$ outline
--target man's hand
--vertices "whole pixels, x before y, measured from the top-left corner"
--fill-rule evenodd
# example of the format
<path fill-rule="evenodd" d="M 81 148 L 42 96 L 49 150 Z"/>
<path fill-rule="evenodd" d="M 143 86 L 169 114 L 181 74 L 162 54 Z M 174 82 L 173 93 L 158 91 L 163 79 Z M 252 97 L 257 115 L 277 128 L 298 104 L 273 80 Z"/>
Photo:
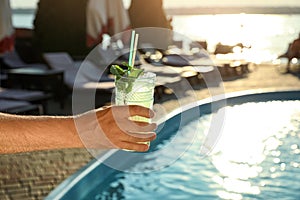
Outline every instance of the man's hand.
<path fill-rule="evenodd" d="M 154 112 L 147 108 L 141 106 L 131 105 L 127 106 L 112 106 L 98 109 L 98 110 L 88 112 L 75 118 L 76 126 L 82 141 L 87 148 L 103 149 L 108 148 L 115 148 L 131 150 L 138 151 L 147 151 L 149 148 L 149 146 L 142 142 L 148 142 L 153 140 L 157 137 L 154 131 L 156 128 L 156 123 L 138 122 L 130 120 L 130 117 L 139 116 L 149 118 L 154 118 Z"/>

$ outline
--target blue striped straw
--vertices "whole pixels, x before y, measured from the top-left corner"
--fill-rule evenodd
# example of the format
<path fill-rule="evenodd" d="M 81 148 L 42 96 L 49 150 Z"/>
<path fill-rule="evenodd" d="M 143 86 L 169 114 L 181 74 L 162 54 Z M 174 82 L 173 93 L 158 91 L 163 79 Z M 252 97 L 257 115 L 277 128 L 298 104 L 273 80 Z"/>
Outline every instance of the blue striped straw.
<path fill-rule="evenodd" d="M 133 30 L 131 36 L 130 51 L 129 59 L 128 62 L 129 66 L 132 66 L 132 60 L 134 49 L 135 34 L 135 30 Z"/>
<path fill-rule="evenodd" d="M 137 46 L 138 42 L 139 34 L 136 34 L 135 36 L 134 47 L 133 51 L 132 62 L 131 63 L 134 68 L 135 57 L 136 57 Z"/>

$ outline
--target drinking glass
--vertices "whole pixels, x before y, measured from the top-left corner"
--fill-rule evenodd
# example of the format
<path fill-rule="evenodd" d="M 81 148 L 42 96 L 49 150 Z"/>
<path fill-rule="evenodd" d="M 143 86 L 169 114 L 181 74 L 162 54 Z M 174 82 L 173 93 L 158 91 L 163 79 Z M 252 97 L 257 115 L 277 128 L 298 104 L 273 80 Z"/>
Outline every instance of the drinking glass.
<path fill-rule="evenodd" d="M 138 105 L 152 109 L 153 107 L 154 97 L 154 93 L 156 74 L 155 74 L 151 72 L 145 72 L 137 78 L 131 77 L 123 77 L 118 80 L 115 80 L 115 104 L 118 105 Z M 139 116 L 135 116 L 131 118 L 131 120 L 151 123 L 151 119 Z M 147 142 L 148 146 L 151 143 Z"/>

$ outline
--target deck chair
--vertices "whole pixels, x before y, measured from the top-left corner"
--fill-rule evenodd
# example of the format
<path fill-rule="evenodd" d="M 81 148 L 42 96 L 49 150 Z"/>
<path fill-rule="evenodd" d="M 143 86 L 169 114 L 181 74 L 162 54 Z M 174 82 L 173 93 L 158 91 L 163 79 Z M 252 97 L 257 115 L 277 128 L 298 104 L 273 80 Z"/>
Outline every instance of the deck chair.
<path fill-rule="evenodd" d="M 50 99 L 51 97 L 51 95 L 41 91 L 37 91 L 18 89 L 11 89 L 0 87 L 0 99 L 4 100 L 8 100 L 25 101 L 35 104 L 38 104 L 42 106 L 41 108 L 43 112 L 43 114 L 46 110 L 46 101 Z"/>
<path fill-rule="evenodd" d="M 70 89 L 72 89 L 74 84 L 77 72 L 78 72 L 79 66 L 75 64 L 69 54 L 65 53 L 44 53 L 43 56 L 44 59 L 50 68 L 53 69 L 63 70 L 64 74 L 64 82 L 66 86 Z"/>
<path fill-rule="evenodd" d="M 12 51 L 14 52 L 9 52 L 4 54 L 2 57 L 2 63 L 4 67 L 4 68 L 9 69 L 23 68 L 27 67 L 43 69 L 48 69 L 47 65 L 40 63 L 28 63 L 24 62 L 16 51 Z"/>
<path fill-rule="evenodd" d="M 68 53 L 64 52 L 60 52 L 56 53 L 44 53 L 43 56 L 46 62 L 50 67 L 50 68 L 64 70 L 64 82 L 67 87 L 72 94 L 81 99 L 81 102 L 85 102 L 78 110 L 73 112 L 79 113 L 87 111 L 94 108 L 94 107 L 88 107 L 89 105 L 93 106 L 93 103 L 89 103 L 93 97 L 95 100 L 95 107 L 99 107 L 104 105 L 111 101 L 111 97 L 113 92 L 114 86 L 114 80 L 106 75 L 105 72 L 90 61 L 86 60 L 82 62 L 75 62 Z"/>
<path fill-rule="evenodd" d="M 65 52 L 57 52 L 53 53 L 44 53 L 43 56 L 44 59 L 51 69 L 55 69 L 64 70 L 64 81 L 66 86 L 70 89 L 92 89 L 94 86 L 97 90 L 101 89 L 106 90 L 111 90 L 114 86 L 114 80 L 107 75 L 104 70 L 101 69 L 91 62 L 92 61 L 85 60 L 82 62 L 75 62 L 69 54 Z"/>
<path fill-rule="evenodd" d="M 13 114 L 31 114 L 35 113 L 40 115 L 44 113 L 43 112 L 40 106 L 41 105 L 31 104 L 30 102 L 24 101 L 8 100 L 4 99 L 0 99 L 0 112 L 8 113 Z"/>

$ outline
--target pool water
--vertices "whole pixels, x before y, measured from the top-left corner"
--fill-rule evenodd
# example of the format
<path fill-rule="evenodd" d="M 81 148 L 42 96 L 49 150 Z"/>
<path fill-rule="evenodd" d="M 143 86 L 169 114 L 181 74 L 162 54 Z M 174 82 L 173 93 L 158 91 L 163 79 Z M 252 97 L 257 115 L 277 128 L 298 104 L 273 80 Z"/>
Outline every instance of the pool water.
<path fill-rule="evenodd" d="M 225 107 L 226 111 L 225 123 L 219 140 L 212 153 L 206 157 L 199 156 L 199 150 L 210 125 L 211 115 L 205 115 L 190 123 L 179 131 L 186 134 L 179 143 L 170 147 L 170 151 L 164 151 L 165 155 L 160 153 L 148 159 L 149 161 L 137 164 L 137 168 L 150 168 L 162 159 L 171 156 L 171 152 L 182 151 L 181 147 L 185 147 L 185 143 L 191 143 L 190 134 L 200 126 L 200 130 L 189 149 L 179 158 L 169 166 L 156 171 L 141 173 L 117 173 L 112 181 L 98 185 L 93 190 L 86 199 L 161 199 L 300 199 L 300 101 L 273 101 L 269 102 L 249 103 Z M 165 141 L 159 148 L 164 148 L 169 141 Z"/>

